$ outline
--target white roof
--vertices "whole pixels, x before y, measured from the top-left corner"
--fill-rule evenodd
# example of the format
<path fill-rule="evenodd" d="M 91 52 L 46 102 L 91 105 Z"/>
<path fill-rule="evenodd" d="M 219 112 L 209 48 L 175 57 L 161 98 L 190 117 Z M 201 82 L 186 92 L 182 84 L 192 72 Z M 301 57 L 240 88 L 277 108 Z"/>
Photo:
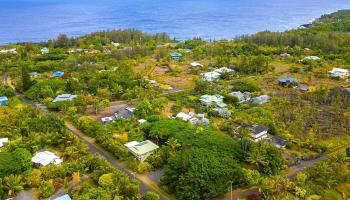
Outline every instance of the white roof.
<path fill-rule="evenodd" d="M 202 73 L 201 76 L 202 76 L 204 81 L 212 81 L 219 78 L 220 77 L 220 73 L 213 71 L 215 72 L 210 72 Z"/>
<path fill-rule="evenodd" d="M 138 123 L 142 124 L 148 121 L 144 119 L 140 119 L 139 118 Z"/>
<path fill-rule="evenodd" d="M 334 68 L 329 72 L 334 73 L 347 73 L 350 71 L 347 69 L 338 68 Z"/>
<path fill-rule="evenodd" d="M 38 151 L 32 159 L 32 163 L 33 162 L 37 164 L 41 164 L 39 165 L 45 166 L 51 164 L 55 164 L 57 165 L 63 162 L 60 158 L 53 153 L 48 151 L 40 151 L 39 153 Z"/>
<path fill-rule="evenodd" d="M 100 121 L 104 122 L 108 122 L 113 121 L 113 118 L 111 117 L 105 117 L 100 119 L 102 120 Z"/>
<path fill-rule="evenodd" d="M 317 56 L 307 56 L 303 59 L 310 60 L 318 60 L 321 59 Z"/>
<path fill-rule="evenodd" d="M 181 112 L 177 114 L 176 117 L 176 118 L 180 118 L 185 121 L 188 121 L 193 117 L 185 113 Z"/>
<path fill-rule="evenodd" d="M 0 138 L 0 146 L 1 148 L 4 144 L 5 143 L 9 141 L 9 139 L 7 138 Z"/>
<path fill-rule="evenodd" d="M 130 148 L 134 146 L 139 144 L 139 142 L 135 141 L 131 141 L 133 142 L 129 142 L 123 145 L 126 146 L 128 148 Z"/>
<path fill-rule="evenodd" d="M 136 109 L 137 108 L 131 107 L 126 107 L 125 109 L 130 112 L 133 113 Z"/>
<path fill-rule="evenodd" d="M 67 94 L 62 94 L 60 95 L 59 95 L 52 101 L 53 103 L 61 101 L 72 100 L 77 97 L 77 95 Z"/>
<path fill-rule="evenodd" d="M 228 73 L 233 71 L 235 71 L 226 67 L 221 67 L 223 68 L 219 68 L 213 71 L 219 73 L 221 74 L 222 73 Z"/>
<path fill-rule="evenodd" d="M 193 67 L 197 67 L 198 66 L 203 67 L 203 65 L 197 62 L 192 62 L 190 65 Z"/>

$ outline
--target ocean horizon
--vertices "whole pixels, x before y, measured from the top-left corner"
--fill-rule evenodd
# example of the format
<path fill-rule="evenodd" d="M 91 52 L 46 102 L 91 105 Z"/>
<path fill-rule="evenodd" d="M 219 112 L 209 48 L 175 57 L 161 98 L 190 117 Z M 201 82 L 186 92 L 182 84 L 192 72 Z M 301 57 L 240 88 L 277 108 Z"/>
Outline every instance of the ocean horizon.
<path fill-rule="evenodd" d="M 0 0 L 0 44 L 23 42 L 31 41 L 36 42 L 44 41 L 55 38 L 60 34 L 65 34 L 71 37 L 76 37 L 93 32 L 121 29 L 136 29 L 151 33 L 166 32 L 173 38 L 181 40 L 197 37 L 208 40 L 231 39 L 239 35 L 250 34 L 265 30 L 276 31 L 283 31 L 296 28 L 303 24 L 308 23 L 324 14 L 330 13 L 342 9 L 350 9 L 350 0 L 335 0 L 330 4 L 328 0 L 311 0 L 305 1 L 297 0 L 293 1 L 287 0 L 219 0 L 215 1 L 205 0 L 180 0 L 176 1 L 164 0 L 132 0 L 128 1 L 118 0 L 40 0 Z"/>

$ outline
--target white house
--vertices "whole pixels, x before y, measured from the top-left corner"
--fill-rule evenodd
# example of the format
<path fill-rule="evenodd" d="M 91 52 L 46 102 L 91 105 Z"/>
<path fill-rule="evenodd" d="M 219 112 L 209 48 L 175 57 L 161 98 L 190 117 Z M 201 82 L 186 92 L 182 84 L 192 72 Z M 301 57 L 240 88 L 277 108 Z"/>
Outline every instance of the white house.
<path fill-rule="evenodd" d="M 145 141 L 141 142 L 139 142 L 135 141 L 124 144 L 132 154 L 141 162 L 145 161 L 147 158 L 149 156 L 157 149 L 160 147 L 148 140 Z"/>
<path fill-rule="evenodd" d="M 330 71 L 329 72 L 329 77 L 336 78 L 334 77 L 338 77 L 344 79 L 345 79 L 349 77 L 349 70 L 347 69 L 338 68 L 334 68 Z"/>
<path fill-rule="evenodd" d="M 192 70 L 193 69 L 202 68 L 203 66 L 203 65 L 197 62 L 193 62 L 190 64 L 190 68 L 188 68 Z"/>
<path fill-rule="evenodd" d="M 249 92 L 245 92 L 243 93 L 239 91 L 235 91 L 233 92 L 232 92 L 228 95 L 231 96 L 235 97 L 237 98 L 239 103 L 243 103 L 249 101 L 251 99 L 250 94 Z"/>
<path fill-rule="evenodd" d="M 210 82 L 216 80 L 218 80 L 219 79 L 221 74 L 217 72 L 214 71 L 212 72 L 201 73 L 202 79 L 204 81 Z"/>
<path fill-rule="evenodd" d="M 220 95 L 216 94 L 217 95 L 202 95 L 200 98 L 200 102 L 206 106 L 211 106 L 211 105 L 216 107 L 223 108 L 227 106 L 223 101 L 224 99 L 224 97 Z"/>
<path fill-rule="evenodd" d="M 6 143 L 10 140 L 7 138 L 0 138 L 0 147 L 3 147 L 5 143 Z"/>
<path fill-rule="evenodd" d="M 52 102 L 53 103 L 63 101 L 72 100 L 77 97 L 77 95 L 67 94 L 60 94 L 62 95 L 58 95 Z"/>
<path fill-rule="evenodd" d="M 261 140 L 269 138 L 268 137 L 268 129 L 269 131 L 268 127 L 260 125 L 253 125 L 245 127 L 250 130 L 251 134 L 250 135 L 252 141 L 256 142 Z"/>
<path fill-rule="evenodd" d="M 62 163 L 63 162 L 58 156 L 51 152 L 47 151 L 40 151 L 35 154 L 36 155 L 32 158 L 32 162 L 34 162 L 34 163 L 42 166 L 46 166 L 50 164 L 54 164 L 57 165 Z"/>

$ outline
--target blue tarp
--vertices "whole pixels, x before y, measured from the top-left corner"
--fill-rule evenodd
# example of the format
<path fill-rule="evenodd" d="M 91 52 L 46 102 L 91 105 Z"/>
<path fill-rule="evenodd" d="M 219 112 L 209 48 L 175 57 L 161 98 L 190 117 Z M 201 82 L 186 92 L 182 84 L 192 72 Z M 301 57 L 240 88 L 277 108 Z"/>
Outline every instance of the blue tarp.
<path fill-rule="evenodd" d="M 53 72 L 52 76 L 55 77 L 60 77 L 64 75 L 64 72 L 60 71 L 57 71 Z"/>

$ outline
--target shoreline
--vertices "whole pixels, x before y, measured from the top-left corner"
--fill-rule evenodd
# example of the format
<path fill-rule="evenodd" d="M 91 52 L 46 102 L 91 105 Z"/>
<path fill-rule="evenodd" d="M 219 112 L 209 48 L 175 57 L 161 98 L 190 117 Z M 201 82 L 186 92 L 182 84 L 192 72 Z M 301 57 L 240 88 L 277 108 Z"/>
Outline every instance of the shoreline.
<path fill-rule="evenodd" d="M 176 36 L 172 35 L 167 32 L 163 32 L 167 34 L 168 34 L 170 38 L 175 39 L 180 42 L 193 39 L 196 38 L 200 38 L 205 41 L 214 41 L 227 40 L 232 41 L 230 40 L 235 40 L 235 38 L 242 36 L 247 36 L 256 34 L 262 32 L 267 31 L 280 33 L 295 30 L 309 28 L 304 26 L 308 26 L 312 24 L 323 16 L 327 15 L 344 10 L 350 10 L 348 9 L 340 9 L 335 11 L 325 13 L 320 16 L 314 18 L 305 23 L 299 24 L 298 26 L 283 30 L 277 31 L 266 30 L 262 30 L 255 32 L 251 33 L 239 34 L 229 37 L 216 37 L 218 38 L 212 37 L 213 38 L 202 37 L 197 34 L 197 36 L 195 35 L 189 38 L 177 38 Z M 73 38 L 78 38 L 87 35 L 99 32 L 106 32 L 122 30 L 136 30 L 141 31 L 145 33 L 152 34 L 156 34 L 160 32 L 150 32 L 135 28 L 122 28 L 120 29 L 116 29 L 96 30 L 91 32 L 72 35 L 70 35 L 66 33 L 60 33 L 68 36 L 66 37 Z M 48 39 L 29 40 L 23 41 L 13 41 L 2 43 L 0 41 L 0 47 L 3 47 L 9 45 L 15 45 L 29 43 L 39 44 L 40 43 L 46 43 L 51 40 L 55 40 L 56 39 L 58 35 L 55 36 Z"/>

